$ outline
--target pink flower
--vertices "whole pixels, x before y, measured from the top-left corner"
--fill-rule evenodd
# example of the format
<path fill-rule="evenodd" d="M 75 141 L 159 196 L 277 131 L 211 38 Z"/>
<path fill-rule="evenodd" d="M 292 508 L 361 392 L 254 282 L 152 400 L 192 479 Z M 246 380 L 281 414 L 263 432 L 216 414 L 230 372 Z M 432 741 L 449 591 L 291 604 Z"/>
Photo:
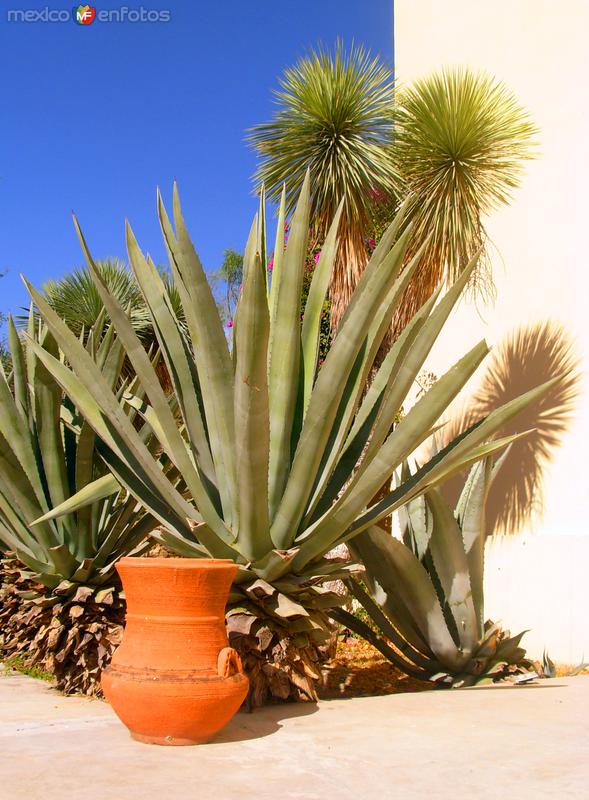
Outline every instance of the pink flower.
<path fill-rule="evenodd" d="M 268 263 L 267 268 L 268 272 L 272 272 L 273 270 L 274 261 L 274 257 L 272 257 Z"/>
<path fill-rule="evenodd" d="M 318 251 L 314 256 L 314 263 L 317 264 L 319 260 L 321 253 L 321 251 Z"/>
<path fill-rule="evenodd" d="M 229 320 L 226 325 L 227 328 L 232 328 L 234 324 L 233 320 Z"/>
<path fill-rule="evenodd" d="M 372 238 L 368 240 L 368 246 L 370 249 L 374 249 L 376 244 L 374 238 L 373 240 Z"/>

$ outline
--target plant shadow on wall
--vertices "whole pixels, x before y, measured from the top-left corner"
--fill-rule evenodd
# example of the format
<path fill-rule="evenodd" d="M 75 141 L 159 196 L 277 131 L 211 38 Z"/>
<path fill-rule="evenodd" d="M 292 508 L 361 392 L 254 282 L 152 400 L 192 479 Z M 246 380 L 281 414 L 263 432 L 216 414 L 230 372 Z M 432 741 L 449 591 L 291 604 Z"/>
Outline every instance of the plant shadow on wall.
<path fill-rule="evenodd" d="M 487 535 L 517 533 L 541 518 L 543 511 L 543 493 L 544 473 L 562 443 L 572 423 L 574 410 L 581 391 L 581 372 L 571 336 L 563 326 L 553 321 L 544 321 L 514 330 L 492 352 L 490 362 L 478 388 L 443 430 L 443 440 L 447 443 L 498 406 L 518 396 L 556 374 L 565 375 L 561 382 L 554 384 L 544 396 L 523 410 L 517 420 L 517 429 L 529 431 L 528 435 L 512 443 L 506 463 L 494 480 L 486 504 Z M 453 505 L 457 501 L 465 475 L 456 475 L 443 485 L 443 495 Z M 516 431 L 514 424 L 510 423 L 501 428 L 497 435 L 508 436 Z"/>

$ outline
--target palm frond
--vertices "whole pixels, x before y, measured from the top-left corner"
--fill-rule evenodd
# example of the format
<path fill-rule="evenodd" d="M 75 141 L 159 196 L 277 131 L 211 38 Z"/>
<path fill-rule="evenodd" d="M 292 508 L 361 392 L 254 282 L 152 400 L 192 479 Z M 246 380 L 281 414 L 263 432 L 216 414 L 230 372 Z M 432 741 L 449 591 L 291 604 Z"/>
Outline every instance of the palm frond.
<path fill-rule="evenodd" d="M 87 267 L 73 269 L 58 280 L 48 280 L 43 287 L 43 291 L 49 303 L 59 316 L 66 321 L 71 330 L 79 336 L 83 330 L 88 331 L 96 321 L 103 310 L 104 305 Z M 119 258 L 107 258 L 98 262 L 100 271 L 109 289 L 117 298 L 123 307 L 128 309 L 135 328 L 138 333 L 145 333 L 149 327 L 148 317 L 139 287 L 127 264 Z"/>

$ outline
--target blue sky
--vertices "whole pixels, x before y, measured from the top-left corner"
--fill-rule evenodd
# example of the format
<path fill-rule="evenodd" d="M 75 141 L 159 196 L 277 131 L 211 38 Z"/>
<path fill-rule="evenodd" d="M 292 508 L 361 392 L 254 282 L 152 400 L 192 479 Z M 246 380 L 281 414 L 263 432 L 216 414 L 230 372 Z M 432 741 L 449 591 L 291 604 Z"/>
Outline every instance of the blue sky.
<path fill-rule="evenodd" d="M 128 216 L 142 247 L 163 264 L 165 257 L 155 211 L 155 188 L 159 185 L 168 201 L 174 176 L 178 179 L 187 224 L 207 270 L 218 268 L 224 248 L 242 248 L 255 207 L 251 182 L 256 157 L 243 141 L 245 129 L 272 116 L 272 91 L 282 70 L 318 42 L 331 46 L 340 35 L 346 44 L 356 40 L 392 63 L 392 0 L 299 0 L 298 4 L 254 0 L 250 3 L 177 0 L 127 2 L 128 8 L 169 9 L 170 23 L 95 23 L 84 28 L 73 23 L 7 23 L 7 9 L 41 9 L 45 3 L 9 0 L 0 11 L 0 60 L 2 123 L 0 127 L 0 270 L 7 272 L 0 282 L 0 311 L 14 311 L 28 300 L 18 274 L 22 271 L 36 286 L 83 263 L 69 213 L 75 209 L 95 258 L 124 254 L 124 219 Z M 96 10 L 121 8 L 125 3 L 97 3 Z M 69 10 L 74 3 L 48 4 L 51 9 Z"/>

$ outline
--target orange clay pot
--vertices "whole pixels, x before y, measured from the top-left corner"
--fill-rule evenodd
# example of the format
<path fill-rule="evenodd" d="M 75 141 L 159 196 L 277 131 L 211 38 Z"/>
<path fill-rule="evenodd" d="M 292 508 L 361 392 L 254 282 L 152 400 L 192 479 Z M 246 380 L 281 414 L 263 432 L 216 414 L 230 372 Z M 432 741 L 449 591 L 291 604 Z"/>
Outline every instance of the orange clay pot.
<path fill-rule="evenodd" d="M 238 567 L 228 560 L 169 558 L 122 558 L 117 567 L 122 580 L 127 602 L 126 625 L 122 643 L 114 655 L 110 666 L 102 674 L 103 692 L 122 722 L 128 727 L 133 738 L 143 742 L 166 745 L 191 745 L 208 741 L 229 721 L 246 697 L 248 686 L 238 654 L 229 646 L 225 626 L 225 607 L 229 590 Z"/>

